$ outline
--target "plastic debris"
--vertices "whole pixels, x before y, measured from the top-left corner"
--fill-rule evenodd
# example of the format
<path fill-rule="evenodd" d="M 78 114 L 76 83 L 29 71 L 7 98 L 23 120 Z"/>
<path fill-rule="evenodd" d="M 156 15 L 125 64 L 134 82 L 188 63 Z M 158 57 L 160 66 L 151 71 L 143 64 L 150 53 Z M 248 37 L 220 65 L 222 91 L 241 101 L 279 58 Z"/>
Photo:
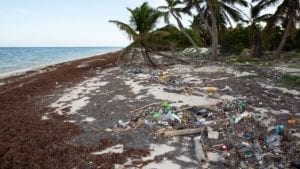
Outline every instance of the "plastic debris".
<path fill-rule="evenodd" d="M 272 117 L 269 118 L 261 121 L 259 123 L 261 127 L 270 127 L 270 125 L 276 122 L 276 119 Z"/>
<path fill-rule="evenodd" d="M 151 111 L 150 113 L 149 111 L 149 114 L 151 117 L 153 121 L 157 121 L 161 118 L 161 114 L 158 112 Z"/>
<path fill-rule="evenodd" d="M 211 152 L 207 152 L 207 155 L 208 161 L 215 162 L 224 162 L 225 160 L 225 158 L 221 155 L 219 153 Z"/>
<path fill-rule="evenodd" d="M 272 136 L 268 136 L 265 142 L 266 142 L 266 143 L 270 149 L 275 149 L 281 146 L 281 144 L 282 136 L 276 135 L 270 135 Z"/>
<path fill-rule="evenodd" d="M 247 148 L 244 152 L 245 159 L 246 158 L 252 158 L 250 157 L 254 156 L 254 154 L 252 150 L 248 149 Z"/>
<path fill-rule="evenodd" d="M 163 111 L 168 112 L 172 110 L 172 107 L 168 102 L 164 102 L 162 105 Z"/>
<path fill-rule="evenodd" d="M 250 131 L 245 131 L 244 133 L 244 137 L 248 140 L 250 140 L 254 138 L 254 133 Z"/>
<path fill-rule="evenodd" d="M 300 169 L 300 160 L 295 160 L 291 162 L 291 166 L 295 167 L 296 169 Z"/>
<path fill-rule="evenodd" d="M 219 137 L 219 132 L 211 130 L 213 129 L 209 127 L 207 127 L 208 134 L 208 138 L 213 139 L 218 139 Z"/>
<path fill-rule="evenodd" d="M 245 111 L 244 113 L 240 114 L 236 117 L 235 118 L 234 123 L 238 123 L 239 122 L 243 119 L 249 116 L 251 114 L 249 112 Z"/>
<path fill-rule="evenodd" d="M 288 120 L 288 124 L 294 126 L 297 124 L 297 120 L 294 118 L 292 118 Z"/>
<path fill-rule="evenodd" d="M 224 144 L 221 146 L 221 147 L 223 151 L 227 151 L 228 150 L 228 146 Z"/>
<path fill-rule="evenodd" d="M 255 156 L 259 162 L 260 161 L 261 161 L 263 157 L 262 153 L 263 153 L 262 149 L 258 141 L 256 140 L 253 148 L 254 150 Z"/>
<path fill-rule="evenodd" d="M 231 102 L 230 107 L 234 109 L 238 109 L 239 112 L 243 112 L 247 107 L 247 103 L 245 101 L 241 100 L 235 100 Z"/>
<path fill-rule="evenodd" d="M 124 122 L 121 120 L 119 120 L 118 125 L 118 126 L 123 128 L 127 128 L 127 127 L 129 123 L 129 120 L 128 122 Z"/>
<path fill-rule="evenodd" d="M 278 135 L 282 135 L 283 134 L 284 126 L 285 125 L 277 125 L 275 128 L 275 133 Z"/>
<path fill-rule="evenodd" d="M 180 124 L 181 122 L 181 121 L 180 117 L 171 111 L 169 111 L 166 116 L 166 120 L 171 120 L 172 121 L 177 120 Z"/>
<path fill-rule="evenodd" d="M 297 125 L 297 120 L 289 115 L 280 117 L 273 115 L 262 108 L 252 113 L 253 109 L 250 105 L 249 108 L 244 100 L 239 99 L 232 102 L 225 102 L 215 107 L 201 107 L 195 106 L 193 107 L 183 106 L 179 108 L 173 106 L 168 102 L 162 102 L 155 104 L 151 104 L 138 109 L 134 110 L 135 114 L 141 114 L 134 120 L 134 124 L 130 123 L 130 127 L 139 126 L 136 119 L 143 120 L 142 125 L 147 125 L 155 130 L 155 136 L 174 137 L 189 135 L 194 136 L 195 148 L 195 154 L 198 160 L 204 166 L 208 165 L 210 168 L 214 163 L 225 162 L 231 163 L 238 168 L 241 163 L 241 168 L 253 168 L 266 166 L 270 166 L 268 158 L 274 158 L 278 156 L 282 156 L 286 150 L 281 150 L 281 145 L 285 145 L 286 140 L 282 138 L 288 134 L 293 136 L 297 133 L 297 129 L 292 130 L 291 126 Z M 173 92 L 186 93 L 185 87 L 173 87 L 167 92 Z M 274 166 L 280 166 L 282 162 L 278 162 Z M 266 138 L 262 142 L 261 138 Z M 234 160 L 238 159 L 242 161 Z"/>
<path fill-rule="evenodd" d="M 199 116 L 208 117 L 210 113 L 208 109 L 205 108 L 201 108 L 193 107 L 188 109 L 186 109 L 194 114 L 198 115 Z"/>
<path fill-rule="evenodd" d="M 216 90 L 214 87 L 207 87 L 207 93 L 210 94 L 214 93 Z"/>
<path fill-rule="evenodd" d="M 253 118 L 256 122 L 260 121 L 262 117 L 261 118 L 261 113 L 257 111 L 253 113 Z"/>

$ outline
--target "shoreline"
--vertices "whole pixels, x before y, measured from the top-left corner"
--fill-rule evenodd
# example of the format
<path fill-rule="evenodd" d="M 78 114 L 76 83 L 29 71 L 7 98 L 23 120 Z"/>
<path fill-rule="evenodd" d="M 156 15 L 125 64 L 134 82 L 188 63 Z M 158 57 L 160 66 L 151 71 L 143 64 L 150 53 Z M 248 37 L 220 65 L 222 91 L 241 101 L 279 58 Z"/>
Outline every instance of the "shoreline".
<path fill-rule="evenodd" d="M 117 51 L 112 51 L 99 54 L 86 57 L 79 59 L 72 60 L 58 63 L 35 67 L 30 69 L 28 69 L 18 72 L 13 72 L 9 74 L 1 75 L 0 76 L 0 87 L 1 87 L 10 83 L 18 81 L 24 79 L 29 78 L 36 75 L 54 71 L 58 69 L 60 67 L 64 68 L 64 66 L 69 65 L 76 63 L 79 65 L 84 63 L 85 62 L 92 62 L 98 60 L 104 59 L 107 55 L 115 55 L 115 54 L 120 52 L 122 50 L 115 50 Z"/>
<path fill-rule="evenodd" d="M 17 91 L 21 92 L 30 93 L 39 93 L 36 95 L 42 95 L 42 93 L 48 92 L 54 89 L 57 89 L 58 85 L 60 87 L 66 88 L 73 84 L 80 82 L 85 76 L 89 76 L 93 74 L 96 69 L 105 69 L 111 67 L 115 65 L 117 61 L 117 57 L 121 50 L 118 51 L 105 53 L 103 54 L 80 59 L 70 61 L 51 65 L 35 70 L 26 71 L 21 74 L 0 79 L 0 95 L 11 97 L 11 92 Z M 79 66 L 84 64 L 86 66 Z M 19 98 L 15 101 L 18 102 Z M 37 88 L 39 90 L 33 90 Z M 2 102 L 5 103 L 5 101 Z"/>
<path fill-rule="evenodd" d="M 13 77 L 25 75 L 28 73 L 33 72 L 42 71 L 50 67 L 54 67 L 58 65 L 65 64 L 69 63 L 67 62 L 72 62 L 84 59 L 86 59 L 103 55 L 120 51 L 123 49 L 121 48 L 119 49 L 117 49 L 104 52 L 101 52 L 93 55 L 83 56 L 79 58 L 70 59 L 62 60 L 61 60 L 57 62 L 42 64 L 44 65 L 35 66 L 28 68 L 18 70 L 2 73 L 0 75 L 0 81 L 2 80 Z M 0 83 L 0 87 L 2 85 L 1 82 Z"/>

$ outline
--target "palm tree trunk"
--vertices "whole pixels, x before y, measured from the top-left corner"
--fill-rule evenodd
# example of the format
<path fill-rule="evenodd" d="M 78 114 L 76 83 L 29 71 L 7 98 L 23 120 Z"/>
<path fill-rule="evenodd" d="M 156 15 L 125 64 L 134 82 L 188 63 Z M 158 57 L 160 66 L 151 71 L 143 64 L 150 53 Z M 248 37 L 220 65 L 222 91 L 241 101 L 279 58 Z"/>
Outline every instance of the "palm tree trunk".
<path fill-rule="evenodd" d="M 256 26 L 255 23 L 252 23 L 251 28 L 252 32 L 253 44 L 251 52 L 252 57 L 261 57 L 262 55 L 262 41 L 260 31 Z"/>
<path fill-rule="evenodd" d="M 178 26 L 183 34 L 185 35 L 193 46 L 194 48 L 198 48 L 198 46 L 189 34 L 184 30 L 184 26 L 182 24 L 180 20 L 176 15 L 171 12 L 172 16 L 174 17 L 177 22 Z"/>
<path fill-rule="evenodd" d="M 273 57 L 276 58 L 280 57 L 280 55 L 284 46 L 286 42 L 288 37 L 289 37 L 289 32 L 291 28 L 293 22 L 293 18 L 291 17 L 288 22 L 288 24 L 285 30 L 284 34 L 278 47 L 276 51 L 277 52 L 275 52 Z"/>
<path fill-rule="evenodd" d="M 150 57 L 149 52 L 150 52 L 147 46 L 143 44 L 141 44 L 141 48 L 142 46 L 141 50 L 144 60 L 149 66 L 155 67 L 155 64 Z"/>
<path fill-rule="evenodd" d="M 207 2 L 209 9 L 211 13 L 212 27 L 211 35 L 212 39 L 212 57 L 214 60 L 218 60 L 218 31 L 217 22 L 214 9 L 213 8 L 212 4 L 210 0 L 207 1 Z"/>

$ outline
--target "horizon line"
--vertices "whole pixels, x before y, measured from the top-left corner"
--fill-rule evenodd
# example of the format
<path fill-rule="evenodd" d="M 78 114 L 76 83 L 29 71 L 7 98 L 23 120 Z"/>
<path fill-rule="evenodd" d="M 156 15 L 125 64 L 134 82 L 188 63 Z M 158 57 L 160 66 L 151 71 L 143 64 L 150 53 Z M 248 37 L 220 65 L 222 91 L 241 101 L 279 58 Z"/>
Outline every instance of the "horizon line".
<path fill-rule="evenodd" d="M 110 48 L 122 48 L 127 46 L 0 46 L 0 48 L 30 48 L 28 47 L 37 48 L 42 48 L 46 47 L 51 48 L 51 47 L 56 48 L 73 48 L 78 47 L 78 48 L 82 47 L 82 48 L 86 47 L 101 48 L 105 48 L 103 47 Z"/>

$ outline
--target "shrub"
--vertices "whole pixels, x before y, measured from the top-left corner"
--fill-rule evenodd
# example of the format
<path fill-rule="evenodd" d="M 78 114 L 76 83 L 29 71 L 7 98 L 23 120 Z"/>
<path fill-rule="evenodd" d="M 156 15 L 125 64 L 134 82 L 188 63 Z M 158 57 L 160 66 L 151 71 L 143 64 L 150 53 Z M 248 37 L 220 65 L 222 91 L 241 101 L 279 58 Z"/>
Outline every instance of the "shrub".
<path fill-rule="evenodd" d="M 280 82 L 286 85 L 293 86 L 300 86 L 300 78 L 299 76 L 291 75 L 285 74 L 287 75 L 285 75 L 281 78 Z"/>
<path fill-rule="evenodd" d="M 240 54 L 244 48 L 249 48 L 250 46 L 250 31 L 249 27 L 245 28 L 241 27 L 238 27 L 234 29 L 230 29 L 226 31 L 225 31 L 224 35 L 221 39 L 221 52 L 227 54 L 232 54 L 232 53 L 236 54 Z"/>
<path fill-rule="evenodd" d="M 158 45 L 159 46 L 164 46 L 164 47 L 168 46 L 172 46 L 177 49 L 181 49 L 179 50 L 189 47 L 193 46 L 192 45 L 184 34 L 174 26 L 170 25 L 168 25 L 164 27 L 157 30 L 157 31 L 161 31 L 169 33 L 165 36 L 157 37 L 156 38 L 151 40 L 153 43 Z M 200 36 L 196 32 L 191 29 L 186 29 L 186 31 L 200 47 L 201 44 L 201 41 Z"/>

